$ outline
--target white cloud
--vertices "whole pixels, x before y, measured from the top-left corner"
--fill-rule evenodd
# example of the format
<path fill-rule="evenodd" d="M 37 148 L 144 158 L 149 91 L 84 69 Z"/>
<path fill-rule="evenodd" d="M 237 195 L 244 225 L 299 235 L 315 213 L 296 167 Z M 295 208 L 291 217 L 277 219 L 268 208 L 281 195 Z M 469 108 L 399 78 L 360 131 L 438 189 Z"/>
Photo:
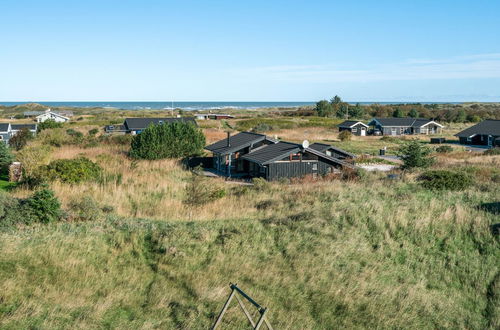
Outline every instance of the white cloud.
<path fill-rule="evenodd" d="M 361 69 L 338 65 L 289 65 L 252 68 L 232 71 L 233 74 L 255 79 L 288 82 L 330 83 L 345 82 L 364 82 L 410 80 L 459 79 L 471 79 L 500 78 L 500 53 L 454 57 L 446 59 L 413 59 L 391 64 L 375 65 Z"/>

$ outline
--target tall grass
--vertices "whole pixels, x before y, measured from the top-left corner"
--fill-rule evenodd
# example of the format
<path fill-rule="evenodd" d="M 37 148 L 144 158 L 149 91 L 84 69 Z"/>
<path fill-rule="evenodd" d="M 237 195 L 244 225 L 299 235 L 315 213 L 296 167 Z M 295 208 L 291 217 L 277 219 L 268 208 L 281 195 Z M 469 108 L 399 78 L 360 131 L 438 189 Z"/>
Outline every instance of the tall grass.
<path fill-rule="evenodd" d="M 114 214 L 90 222 L 67 222 L 6 229 L 0 232 L 0 329 L 35 328 L 206 329 L 213 323 L 229 292 L 229 282 L 237 283 L 261 304 L 269 308 L 269 320 L 276 329 L 391 328 L 448 328 L 495 329 L 500 327 L 500 253 L 498 237 L 491 233 L 490 226 L 498 222 L 498 215 L 480 206 L 499 201 L 500 186 L 492 180 L 498 156 L 458 159 L 454 154 L 439 156 L 438 166 L 473 172 L 479 178 L 473 187 L 461 192 L 429 192 L 415 182 L 416 174 L 403 175 L 401 180 L 387 180 L 383 174 L 369 173 L 360 181 L 301 181 L 294 184 L 271 183 L 252 187 L 225 184 L 220 178 L 210 182 L 227 190 L 227 196 L 193 211 L 184 204 L 186 185 L 192 175 L 175 160 L 131 161 L 126 155 L 127 146 L 106 145 L 92 148 L 65 146 L 55 149 L 51 158 L 73 158 L 82 154 L 99 163 L 108 174 L 96 182 L 74 185 L 51 183 L 65 207 L 77 196 L 91 195 L 99 204 L 112 206 Z M 229 329 L 245 329 L 249 326 L 235 303 L 228 311 L 224 326 Z M 28 192 L 16 191 L 19 196 Z"/>

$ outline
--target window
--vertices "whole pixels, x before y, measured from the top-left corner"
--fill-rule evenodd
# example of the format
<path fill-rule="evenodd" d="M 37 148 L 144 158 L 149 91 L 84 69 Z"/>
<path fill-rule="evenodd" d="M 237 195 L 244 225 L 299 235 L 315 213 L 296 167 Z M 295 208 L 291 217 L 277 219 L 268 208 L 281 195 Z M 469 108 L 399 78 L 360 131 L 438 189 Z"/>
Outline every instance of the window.
<path fill-rule="evenodd" d="M 266 168 L 264 167 L 260 167 L 260 173 L 265 174 L 266 172 Z"/>
<path fill-rule="evenodd" d="M 332 152 L 329 150 L 327 150 L 326 153 L 326 155 L 331 157 L 332 156 Z"/>
<path fill-rule="evenodd" d="M 313 171 L 317 171 L 318 169 L 318 164 L 316 163 L 312 165 L 312 169 Z"/>
<path fill-rule="evenodd" d="M 353 127 L 352 130 L 353 133 L 357 132 L 357 128 L 355 127 Z"/>

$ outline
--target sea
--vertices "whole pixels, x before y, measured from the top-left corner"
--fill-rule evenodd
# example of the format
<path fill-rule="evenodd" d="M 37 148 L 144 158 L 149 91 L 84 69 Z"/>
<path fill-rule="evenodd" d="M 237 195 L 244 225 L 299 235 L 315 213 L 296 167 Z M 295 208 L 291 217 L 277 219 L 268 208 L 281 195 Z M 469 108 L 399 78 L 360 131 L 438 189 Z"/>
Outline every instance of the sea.
<path fill-rule="evenodd" d="M 28 103 L 37 103 L 45 105 L 49 107 L 64 107 L 87 108 L 105 108 L 131 110 L 164 110 L 181 109 L 186 111 L 203 110 L 245 109 L 276 108 L 295 108 L 314 105 L 315 101 L 297 102 L 209 102 L 175 102 L 170 101 L 160 102 L 60 102 L 27 101 L 11 102 L 0 102 L 0 105 L 9 106 L 21 105 Z M 378 104 L 391 104 L 414 103 L 416 102 L 348 102 L 351 104 L 359 103 L 365 105 L 377 103 Z M 442 103 L 450 103 L 448 102 L 421 102 L 421 104 Z"/>

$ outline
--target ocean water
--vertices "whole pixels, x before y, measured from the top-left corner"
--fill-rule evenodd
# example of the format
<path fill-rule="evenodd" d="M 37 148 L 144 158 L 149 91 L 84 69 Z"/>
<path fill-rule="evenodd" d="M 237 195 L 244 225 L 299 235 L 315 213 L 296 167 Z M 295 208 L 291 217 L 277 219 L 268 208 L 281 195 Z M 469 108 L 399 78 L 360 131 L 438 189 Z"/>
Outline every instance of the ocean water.
<path fill-rule="evenodd" d="M 39 102 L 35 101 L 25 102 L 0 102 L 0 105 L 11 106 L 29 103 L 37 103 L 45 105 L 49 107 L 68 107 L 91 108 L 108 108 L 130 110 L 163 110 L 180 109 L 188 111 L 197 110 L 213 110 L 238 109 L 281 108 L 294 108 L 304 106 L 310 106 L 315 104 L 315 101 L 305 102 L 173 102 L 169 101 L 165 102 Z M 416 102 L 359 102 L 361 104 L 365 105 L 377 103 L 378 104 L 391 104 L 414 103 Z M 425 104 L 440 103 L 438 104 L 447 103 L 457 104 L 460 102 L 419 102 Z M 351 104 L 358 103 L 358 102 L 348 102 Z"/>
<path fill-rule="evenodd" d="M 35 101 L 31 102 L 0 102 L 0 105 L 10 106 L 28 103 L 37 103 L 52 107 L 57 107 L 102 108 L 110 108 L 130 110 L 152 110 L 162 109 L 172 110 L 172 106 L 175 109 L 180 109 L 188 111 L 197 110 L 213 110 L 236 109 L 254 109 L 276 107 L 290 108 L 311 105 L 312 105 L 316 102 L 170 102 L 86 102 L 40 102 Z"/>

